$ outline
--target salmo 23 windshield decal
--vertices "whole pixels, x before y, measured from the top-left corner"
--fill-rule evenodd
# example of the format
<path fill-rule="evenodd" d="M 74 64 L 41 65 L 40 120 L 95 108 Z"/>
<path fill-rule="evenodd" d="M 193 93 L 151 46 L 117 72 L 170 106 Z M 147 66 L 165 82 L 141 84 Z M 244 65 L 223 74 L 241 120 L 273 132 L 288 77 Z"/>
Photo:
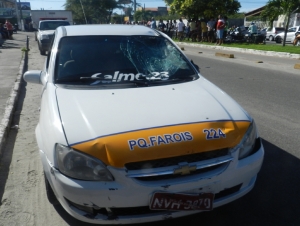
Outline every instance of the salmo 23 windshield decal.
<path fill-rule="evenodd" d="M 130 162 L 134 162 L 164 158 L 197 153 L 232 147 L 236 146 L 240 141 L 247 130 L 250 123 L 249 121 L 220 121 L 216 122 L 203 122 L 170 126 L 146 129 L 99 137 L 88 141 L 79 143 L 72 145 L 72 148 L 81 151 L 97 158 L 104 162 L 105 164 L 117 167 L 124 167 L 124 164 Z"/>

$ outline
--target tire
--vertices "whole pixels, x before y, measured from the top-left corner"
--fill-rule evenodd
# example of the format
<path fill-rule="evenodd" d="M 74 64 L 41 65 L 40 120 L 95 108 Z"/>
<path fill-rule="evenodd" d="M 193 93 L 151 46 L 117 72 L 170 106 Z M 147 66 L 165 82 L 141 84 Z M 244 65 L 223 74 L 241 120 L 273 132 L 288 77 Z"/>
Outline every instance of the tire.
<path fill-rule="evenodd" d="M 281 37 L 277 37 L 275 41 L 277 42 L 275 43 L 281 43 L 282 41 Z"/>
<path fill-rule="evenodd" d="M 46 51 L 41 48 L 39 44 L 38 43 L 38 47 L 41 55 L 45 55 L 46 53 Z"/>
<path fill-rule="evenodd" d="M 40 50 L 40 54 L 42 55 L 46 55 L 46 51 L 42 50 Z"/>
<path fill-rule="evenodd" d="M 44 175 L 45 185 L 47 197 L 49 202 L 53 205 L 59 205 L 59 203 L 54 193 L 48 180 L 45 175 L 45 172 Z"/>
<path fill-rule="evenodd" d="M 274 38 L 271 34 L 269 37 L 269 41 L 274 41 Z"/>

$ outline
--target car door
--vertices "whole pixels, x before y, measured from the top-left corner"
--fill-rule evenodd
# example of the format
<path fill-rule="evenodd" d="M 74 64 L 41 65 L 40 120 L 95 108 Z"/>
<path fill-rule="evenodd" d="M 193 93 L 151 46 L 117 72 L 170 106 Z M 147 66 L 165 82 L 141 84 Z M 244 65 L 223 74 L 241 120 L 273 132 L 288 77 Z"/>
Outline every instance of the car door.
<path fill-rule="evenodd" d="M 286 41 L 291 42 L 294 40 L 295 33 L 296 31 L 296 27 L 292 27 L 288 29 L 287 34 Z"/>

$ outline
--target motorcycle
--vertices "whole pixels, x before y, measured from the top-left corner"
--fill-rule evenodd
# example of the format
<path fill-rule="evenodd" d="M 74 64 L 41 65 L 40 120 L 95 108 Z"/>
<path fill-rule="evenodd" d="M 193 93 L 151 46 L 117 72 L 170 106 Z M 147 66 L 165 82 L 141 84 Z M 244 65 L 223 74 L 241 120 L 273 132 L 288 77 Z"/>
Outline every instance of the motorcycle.
<path fill-rule="evenodd" d="M 293 42 L 293 45 L 296 46 L 300 46 L 300 32 L 296 32 L 295 34 L 295 38 Z"/>
<path fill-rule="evenodd" d="M 237 31 L 229 31 L 226 37 L 225 38 L 224 42 L 226 43 L 241 42 L 245 42 L 245 34 L 244 34 L 239 30 Z"/>

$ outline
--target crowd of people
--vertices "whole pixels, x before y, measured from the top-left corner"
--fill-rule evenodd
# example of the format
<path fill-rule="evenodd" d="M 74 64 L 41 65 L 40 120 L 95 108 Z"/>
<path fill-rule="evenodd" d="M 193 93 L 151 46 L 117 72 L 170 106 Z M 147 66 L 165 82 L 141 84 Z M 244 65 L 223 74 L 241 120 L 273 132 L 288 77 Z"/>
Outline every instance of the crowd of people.
<path fill-rule="evenodd" d="M 169 20 L 163 21 L 161 18 L 157 23 L 153 16 L 149 21 L 141 21 L 132 24 L 144 25 L 154 29 L 160 30 L 168 35 L 172 38 L 181 40 L 185 39 L 194 41 L 205 42 L 209 42 L 213 43 L 214 42 L 218 45 L 222 45 L 224 37 L 226 37 L 229 26 L 228 20 L 226 16 L 219 15 L 217 19 L 211 18 L 207 21 L 204 19 L 191 19 L 187 21 L 186 25 L 181 18 L 177 21 L 178 20 Z"/>
<path fill-rule="evenodd" d="M 216 18 L 212 17 L 208 20 L 204 19 L 189 19 L 186 24 L 185 24 L 181 18 L 178 20 L 168 20 L 164 21 L 161 19 L 157 22 L 154 17 L 153 17 L 147 21 L 140 21 L 134 24 L 147 26 L 151 28 L 159 30 L 165 33 L 174 39 L 178 39 L 179 41 L 186 40 L 190 40 L 194 42 L 207 42 L 214 43 L 217 45 L 222 45 L 228 34 L 238 29 L 234 26 L 230 26 L 227 16 L 220 15 Z M 258 33 L 258 27 L 253 22 L 250 27 L 248 32 L 253 35 Z"/>
<path fill-rule="evenodd" d="M 6 20 L 6 22 L 4 24 L 0 23 L 0 31 L 2 39 L 12 39 L 13 32 L 13 28 L 14 29 L 12 24 L 11 24 L 9 20 Z"/>

